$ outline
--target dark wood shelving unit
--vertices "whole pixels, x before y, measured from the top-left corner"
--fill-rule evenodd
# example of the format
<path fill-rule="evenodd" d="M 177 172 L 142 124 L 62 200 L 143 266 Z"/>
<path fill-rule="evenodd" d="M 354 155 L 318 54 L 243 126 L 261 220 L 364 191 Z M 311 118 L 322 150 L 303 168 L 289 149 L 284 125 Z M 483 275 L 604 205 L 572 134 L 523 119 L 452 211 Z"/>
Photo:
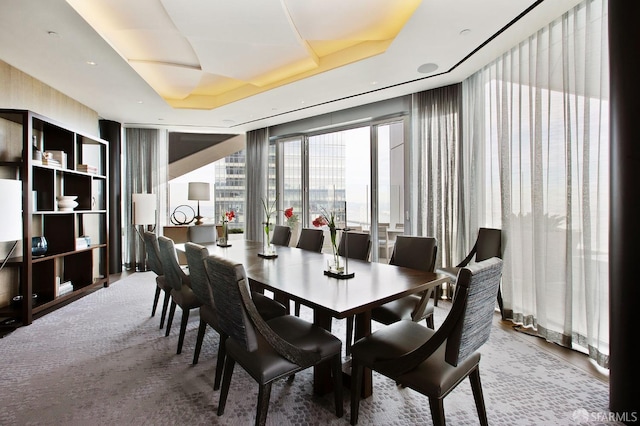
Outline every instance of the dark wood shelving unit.
<path fill-rule="evenodd" d="M 0 109 L 0 135 L 5 136 L 0 141 L 0 147 L 12 145 L 12 152 L 21 151 L 16 147 L 21 146 L 22 158 L 0 161 L 0 167 L 13 167 L 17 170 L 16 178 L 22 181 L 23 230 L 22 255 L 11 259 L 5 267 L 20 268 L 20 280 L 16 294 L 24 297 L 18 306 L 12 304 L 0 307 L 0 315 L 14 317 L 23 325 L 29 325 L 33 319 L 96 289 L 109 284 L 108 257 L 108 143 L 102 139 L 74 131 L 61 124 L 30 111 Z M 57 152 L 60 165 L 43 164 L 34 157 L 34 151 L 47 152 Z M 44 256 L 32 256 L 32 237 L 45 237 L 48 247 Z M 76 195 L 77 207 L 64 209 L 60 207 L 56 197 Z M 60 293 L 60 287 L 69 281 L 74 289 L 64 294 Z M 82 170 L 80 164 L 87 164 L 93 167 L 92 171 Z"/>

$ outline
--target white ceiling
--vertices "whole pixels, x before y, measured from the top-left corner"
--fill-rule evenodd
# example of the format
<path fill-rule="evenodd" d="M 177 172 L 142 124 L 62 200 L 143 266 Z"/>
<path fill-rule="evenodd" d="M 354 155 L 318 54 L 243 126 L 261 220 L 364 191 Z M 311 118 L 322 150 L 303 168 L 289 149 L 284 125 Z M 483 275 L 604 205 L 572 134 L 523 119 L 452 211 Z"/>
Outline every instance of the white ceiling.
<path fill-rule="evenodd" d="M 1 0 L 0 5 L 0 59 L 95 110 L 101 118 L 119 122 L 126 126 L 167 128 L 185 132 L 238 133 L 459 82 L 534 32 L 577 4 L 581 0 L 423 0 L 408 22 L 384 53 L 209 110 L 183 109 L 173 108 L 145 82 L 129 63 L 119 54 L 64 0 Z M 435 62 L 439 69 L 427 74 L 418 72 L 418 66 Z M 268 0 L 245 0 L 241 2 L 245 10 L 253 1 L 257 4 Z M 234 40 L 247 43 L 246 34 L 231 35 Z M 247 16 L 247 22 L 238 22 L 237 28 L 248 25 L 255 15 Z M 311 7 L 317 1 L 295 0 L 287 3 L 305 2 Z"/>

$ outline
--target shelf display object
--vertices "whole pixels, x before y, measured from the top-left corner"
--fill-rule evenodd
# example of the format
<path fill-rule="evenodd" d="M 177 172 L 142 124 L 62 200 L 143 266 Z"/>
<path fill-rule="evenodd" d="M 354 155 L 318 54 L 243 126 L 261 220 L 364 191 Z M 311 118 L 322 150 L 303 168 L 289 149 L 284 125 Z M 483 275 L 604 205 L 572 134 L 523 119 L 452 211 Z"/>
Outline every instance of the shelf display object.
<path fill-rule="evenodd" d="M 0 280 L 0 294 L 22 296 L 20 305 L 0 298 L 0 319 L 14 317 L 26 326 L 35 318 L 95 288 L 108 285 L 108 218 L 107 203 L 108 181 L 108 143 L 102 139 L 77 132 L 31 111 L 1 109 L 0 117 L 0 170 L 14 165 L 17 177 L 22 183 L 22 216 L 23 222 L 22 257 L 12 262 L 21 269 L 18 285 Z"/>

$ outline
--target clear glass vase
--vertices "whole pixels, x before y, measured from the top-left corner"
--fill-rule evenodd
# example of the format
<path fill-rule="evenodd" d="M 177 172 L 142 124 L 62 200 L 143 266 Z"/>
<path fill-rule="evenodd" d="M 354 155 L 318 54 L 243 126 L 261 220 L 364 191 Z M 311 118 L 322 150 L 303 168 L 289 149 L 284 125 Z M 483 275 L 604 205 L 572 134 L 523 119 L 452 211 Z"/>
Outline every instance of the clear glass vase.
<path fill-rule="evenodd" d="M 264 222 L 264 232 L 263 249 L 263 253 L 266 255 L 271 255 L 275 254 L 275 249 L 273 245 L 271 243 L 271 229 L 272 225 L 268 222 Z"/>
<path fill-rule="evenodd" d="M 224 245 L 228 244 L 228 221 L 224 220 L 225 221 L 222 221 L 222 234 L 220 238 L 219 239 L 219 244 Z"/>

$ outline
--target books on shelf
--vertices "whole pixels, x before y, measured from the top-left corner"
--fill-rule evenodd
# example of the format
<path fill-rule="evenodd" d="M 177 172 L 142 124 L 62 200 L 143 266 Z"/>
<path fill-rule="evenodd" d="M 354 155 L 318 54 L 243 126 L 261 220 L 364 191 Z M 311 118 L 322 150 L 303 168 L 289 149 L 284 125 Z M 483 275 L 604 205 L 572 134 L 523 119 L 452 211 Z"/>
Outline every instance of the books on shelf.
<path fill-rule="evenodd" d="M 77 250 L 90 247 L 91 243 L 91 238 L 87 236 L 84 236 L 76 238 L 76 250 Z"/>
<path fill-rule="evenodd" d="M 41 164 L 44 165 L 56 167 L 61 167 L 61 163 L 58 161 L 52 158 L 43 158 Z"/>
<path fill-rule="evenodd" d="M 45 152 L 45 157 L 51 158 L 52 159 L 56 161 L 64 167 L 66 168 L 67 162 L 67 155 L 64 151 L 58 150 L 49 150 Z"/>
<path fill-rule="evenodd" d="M 59 297 L 69 293 L 73 292 L 73 286 L 71 281 L 66 281 L 66 282 L 59 284 L 57 295 Z"/>
<path fill-rule="evenodd" d="M 95 166 L 87 164 L 78 164 L 77 169 L 79 171 L 88 173 L 97 174 L 98 172 L 98 168 Z"/>

